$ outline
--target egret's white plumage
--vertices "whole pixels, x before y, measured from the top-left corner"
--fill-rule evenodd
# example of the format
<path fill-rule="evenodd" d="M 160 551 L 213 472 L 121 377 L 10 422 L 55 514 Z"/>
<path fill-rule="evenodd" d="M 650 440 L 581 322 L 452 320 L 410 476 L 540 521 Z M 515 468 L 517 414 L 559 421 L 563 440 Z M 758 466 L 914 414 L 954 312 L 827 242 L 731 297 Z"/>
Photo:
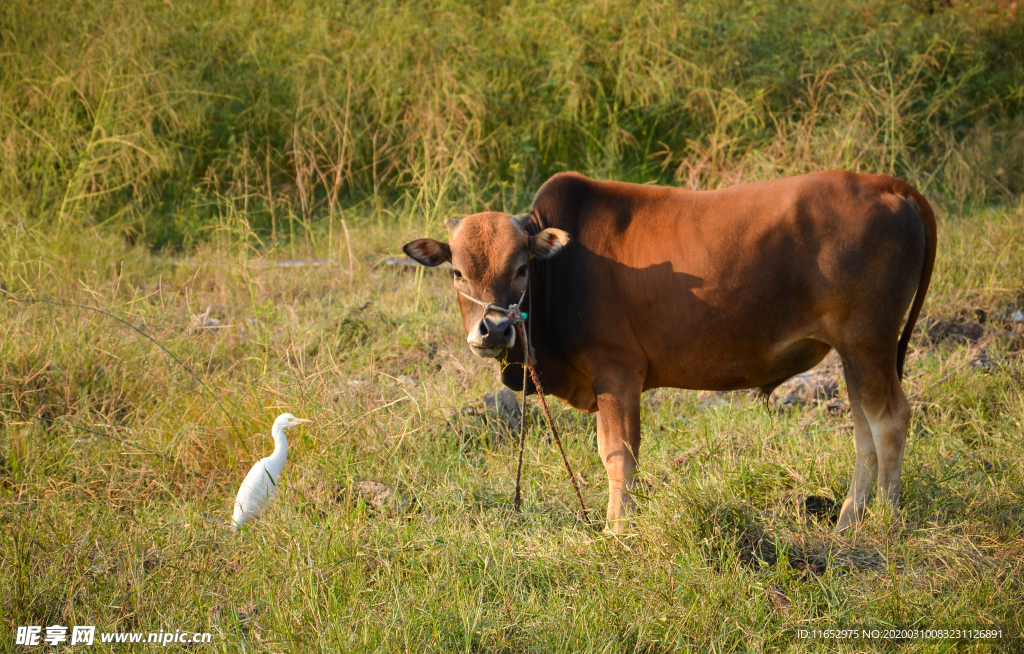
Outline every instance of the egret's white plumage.
<path fill-rule="evenodd" d="M 273 424 L 272 433 L 275 444 L 274 452 L 268 457 L 262 459 L 251 468 L 243 481 L 236 497 L 231 528 L 236 531 L 249 519 L 257 517 L 264 512 L 276 495 L 277 485 L 287 460 L 288 444 L 285 430 L 299 424 L 311 422 L 310 420 L 297 418 L 288 412 L 279 416 Z"/>

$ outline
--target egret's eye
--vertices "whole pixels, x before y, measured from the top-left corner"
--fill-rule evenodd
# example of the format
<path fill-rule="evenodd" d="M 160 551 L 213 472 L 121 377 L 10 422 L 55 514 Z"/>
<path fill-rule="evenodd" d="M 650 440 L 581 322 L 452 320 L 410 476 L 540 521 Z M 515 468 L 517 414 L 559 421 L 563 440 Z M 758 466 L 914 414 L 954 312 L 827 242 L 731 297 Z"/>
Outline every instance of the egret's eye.
<path fill-rule="evenodd" d="M 453 271 L 453 276 L 456 281 L 462 280 L 463 278 L 462 272 L 456 269 L 454 270 Z"/>
<path fill-rule="evenodd" d="M 528 265 L 524 264 L 517 271 L 516 276 L 518 277 L 522 277 L 526 275 L 528 271 Z"/>

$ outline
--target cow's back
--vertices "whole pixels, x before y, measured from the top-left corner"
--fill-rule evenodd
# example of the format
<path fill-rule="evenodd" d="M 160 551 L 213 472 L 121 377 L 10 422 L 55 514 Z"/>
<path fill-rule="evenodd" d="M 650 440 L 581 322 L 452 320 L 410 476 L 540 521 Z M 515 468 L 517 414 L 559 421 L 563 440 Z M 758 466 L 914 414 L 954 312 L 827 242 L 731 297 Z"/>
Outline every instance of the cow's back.
<path fill-rule="evenodd" d="M 828 350 L 839 323 L 850 319 L 850 308 L 859 302 L 892 303 L 893 309 L 884 315 L 902 315 L 917 286 L 901 280 L 916 280 L 924 258 L 924 229 L 917 213 L 899 193 L 902 183 L 887 177 L 828 172 L 703 191 L 589 180 L 573 173 L 553 177 L 538 191 L 533 211 L 540 226 L 564 228 L 574 239 L 562 254 L 544 265 L 545 338 L 581 370 L 603 365 L 601 357 L 619 347 L 628 359 L 641 350 L 647 362 L 645 386 L 724 389 L 766 386 L 813 366 Z M 886 280 L 898 280 L 893 288 L 875 288 Z M 898 319 L 890 327 L 898 335 Z"/>

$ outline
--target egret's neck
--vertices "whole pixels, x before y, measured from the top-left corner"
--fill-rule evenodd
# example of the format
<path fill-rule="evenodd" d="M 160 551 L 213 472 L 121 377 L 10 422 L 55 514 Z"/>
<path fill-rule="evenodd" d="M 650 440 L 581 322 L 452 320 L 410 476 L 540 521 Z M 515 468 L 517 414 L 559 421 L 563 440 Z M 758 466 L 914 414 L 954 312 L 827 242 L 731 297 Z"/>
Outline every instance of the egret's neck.
<path fill-rule="evenodd" d="M 275 425 L 272 430 L 272 434 L 275 445 L 274 451 L 269 458 L 275 461 L 279 460 L 283 463 L 287 458 L 288 444 L 288 440 L 285 433 L 285 427 L 282 425 Z"/>

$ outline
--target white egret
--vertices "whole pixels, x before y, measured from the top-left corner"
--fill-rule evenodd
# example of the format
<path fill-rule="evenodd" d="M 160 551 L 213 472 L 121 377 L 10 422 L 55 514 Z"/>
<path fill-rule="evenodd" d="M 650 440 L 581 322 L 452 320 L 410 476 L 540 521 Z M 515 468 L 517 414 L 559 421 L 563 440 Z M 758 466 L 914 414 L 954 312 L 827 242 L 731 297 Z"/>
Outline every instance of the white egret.
<path fill-rule="evenodd" d="M 236 497 L 231 528 L 237 532 L 246 521 L 263 513 L 270 504 L 276 494 L 278 482 L 287 460 L 288 440 L 284 430 L 312 420 L 297 418 L 288 412 L 279 416 L 275 421 L 272 428 L 275 448 L 271 456 L 263 458 L 252 467 L 243 481 Z"/>

